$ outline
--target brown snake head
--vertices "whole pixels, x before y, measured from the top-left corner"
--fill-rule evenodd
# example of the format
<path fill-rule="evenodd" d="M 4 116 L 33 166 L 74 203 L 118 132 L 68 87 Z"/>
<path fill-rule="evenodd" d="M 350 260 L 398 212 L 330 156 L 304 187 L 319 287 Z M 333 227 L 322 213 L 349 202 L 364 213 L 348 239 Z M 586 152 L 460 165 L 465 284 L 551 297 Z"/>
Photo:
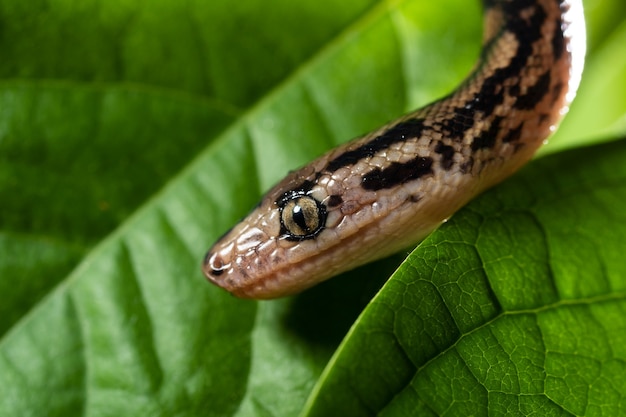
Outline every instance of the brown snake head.
<path fill-rule="evenodd" d="M 485 0 L 485 31 L 483 52 L 474 72 L 449 96 L 399 119 L 363 137 L 336 148 L 288 176 L 270 190 L 252 212 L 218 241 L 206 255 L 202 269 L 209 280 L 238 296 L 246 298 L 273 298 L 298 292 L 339 273 L 391 254 L 422 239 L 477 194 L 508 177 L 531 158 L 535 151 L 553 131 L 567 109 L 579 83 L 584 53 L 584 26 L 581 0 Z"/>

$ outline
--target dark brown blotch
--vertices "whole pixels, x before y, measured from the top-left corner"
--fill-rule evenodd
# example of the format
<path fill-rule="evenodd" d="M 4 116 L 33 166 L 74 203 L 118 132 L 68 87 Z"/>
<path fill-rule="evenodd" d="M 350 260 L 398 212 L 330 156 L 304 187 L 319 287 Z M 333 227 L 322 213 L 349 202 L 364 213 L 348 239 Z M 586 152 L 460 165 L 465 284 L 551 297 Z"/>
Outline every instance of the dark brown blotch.
<path fill-rule="evenodd" d="M 472 143 L 471 148 L 473 152 L 483 149 L 490 149 L 494 147 L 496 143 L 497 134 L 500 130 L 500 126 L 504 117 L 499 116 L 495 118 L 492 122 L 488 130 L 482 132 L 479 136 L 475 137 Z"/>
<path fill-rule="evenodd" d="M 552 50 L 555 61 L 560 59 L 563 54 L 565 50 L 565 40 L 563 32 L 562 23 L 561 19 L 557 19 L 555 22 L 555 28 L 552 40 Z"/>
<path fill-rule="evenodd" d="M 440 165 L 442 169 L 447 171 L 451 169 L 454 163 L 454 157 L 455 151 L 453 147 L 445 144 L 441 142 L 438 142 L 435 148 L 435 152 L 441 155 Z"/>
<path fill-rule="evenodd" d="M 372 157 L 377 153 L 397 143 L 403 142 L 411 138 L 417 138 L 421 136 L 423 129 L 423 119 L 415 118 L 417 119 L 407 119 L 391 127 L 385 132 L 368 142 L 350 151 L 345 152 L 329 162 L 326 168 L 327 172 L 334 172 L 341 168 L 354 164 L 363 159 Z"/>
<path fill-rule="evenodd" d="M 468 173 L 473 169 L 474 164 L 474 160 L 471 156 L 469 159 L 464 162 L 460 165 L 460 170 L 463 174 L 467 174 Z"/>
<path fill-rule="evenodd" d="M 558 82 L 553 88 L 552 93 L 552 100 L 551 104 L 554 105 L 561 96 L 563 91 L 564 85 L 562 82 Z"/>
<path fill-rule="evenodd" d="M 433 159 L 429 157 L 424 157 L 418 156 L 410 161 L 403 163 L 394 162 L 383 169 L 377 167 L 362 177 L 362 187 L 369 191 L 375 191 L 383 189 L 388 189 L 420 178 L 433 173 L 432 169 Z"/>
<path fill-rule="evenodd" d="M 545 96 L 548 93 L 551 81 L 551 74 L 549 69 L 540 77 L 534 85 L 528 88 L 526 94 L 518 97 L 515 103 L 514 107 L 521 110 L 531 110 L 537 106 L 537 105 Z"/>
<path fill-rule="evenodd" d="M 519 124 L 521 125 L 516 128 L 511 130 L 502 138 L 503 143 L 509 143 L 518 141 L 521 137 L 521 133 L 523 129 L 523 124 Z"/>
<path fill-rule="evenodd" d="M 327 205 L 331 208 L 336 207 L 342 204 L 343 203 L 343 199 L 341 195 L 331 195 L 328 200 Z"/>

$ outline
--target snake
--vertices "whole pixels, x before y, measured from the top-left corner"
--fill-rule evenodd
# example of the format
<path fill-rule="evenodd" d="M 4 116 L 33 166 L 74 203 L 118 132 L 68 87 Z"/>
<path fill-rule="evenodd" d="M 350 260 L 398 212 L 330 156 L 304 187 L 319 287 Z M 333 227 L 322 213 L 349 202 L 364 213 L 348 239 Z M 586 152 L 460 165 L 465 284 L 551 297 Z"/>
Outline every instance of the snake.
<path fill-rule="evenodd" d="M 420 242 L 474 197 L 510 176 L 530 160 L 538 149 L 556 129 L 574 97 L 580 81 L 585 53 L 585 30 L 582 0 L 483 0 L 483 40 L 479 59 L 465 80 L 450 94 L 422 108 L 404 115 L 372 132 L 329 151 L 301 168 L 291 172 L 267 192 L 247 216 L 224 234 L 207 253 L 202 263 L 203 272 L 209 281 L 240 298 L 269 299 L 295 294 L 336 275 L 397 252 Z"/>

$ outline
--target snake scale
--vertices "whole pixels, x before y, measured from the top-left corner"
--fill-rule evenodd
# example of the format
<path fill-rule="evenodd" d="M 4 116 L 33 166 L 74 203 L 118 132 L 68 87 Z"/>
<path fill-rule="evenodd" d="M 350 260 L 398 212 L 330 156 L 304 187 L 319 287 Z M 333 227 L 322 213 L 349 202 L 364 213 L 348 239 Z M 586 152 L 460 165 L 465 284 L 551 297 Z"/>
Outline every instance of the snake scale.
<path fill-rule="evenodd" d="M 483 46 L 478 63 L 465 81 L 449 95 L 423 108 L 410 113 L 364 136 L 334 149 L 298 170 L 292 172 L 269 191 L 247 217 L 224 235 L 208 252 L 202 264 L 207 279 L 239 297 L 265 299 L 296 293 L 335 275 L 376 259 L 387 256 L 421 240 L 476 195 L 511 175 L 530 159 L 538 148 L 555 129 L 574 96 L 580 80 L 585 50 L 585 32 L 581 0 L 483 0 L 484 17 Z"/>

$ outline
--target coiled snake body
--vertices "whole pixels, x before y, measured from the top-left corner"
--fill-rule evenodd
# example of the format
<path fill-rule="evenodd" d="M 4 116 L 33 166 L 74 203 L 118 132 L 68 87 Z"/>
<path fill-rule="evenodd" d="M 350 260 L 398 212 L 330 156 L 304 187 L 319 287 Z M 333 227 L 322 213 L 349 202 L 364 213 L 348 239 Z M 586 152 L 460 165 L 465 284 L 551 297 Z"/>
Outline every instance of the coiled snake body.
<path fill-rule="evenodd" d="M 257 207 L 241 222 L 223 236 L 206 255 L 202 269 L 209 280 L 238 296 L 248 298 L 272 298 L 296 293 L 332 276 L 370 261 L 389 255 L 422 239 L 477 194 L 506 178 L 527 162 L 555 128 L 573 98 L 580 79 L 585 42 L 581 0 L 484 0 L 484 41 L 480 59 L 473 72 L 452 94 L 426 107 L 406 115 L 365 136 L 332 150 L 304 167 L 291 173 L 268 192 Z"/>

